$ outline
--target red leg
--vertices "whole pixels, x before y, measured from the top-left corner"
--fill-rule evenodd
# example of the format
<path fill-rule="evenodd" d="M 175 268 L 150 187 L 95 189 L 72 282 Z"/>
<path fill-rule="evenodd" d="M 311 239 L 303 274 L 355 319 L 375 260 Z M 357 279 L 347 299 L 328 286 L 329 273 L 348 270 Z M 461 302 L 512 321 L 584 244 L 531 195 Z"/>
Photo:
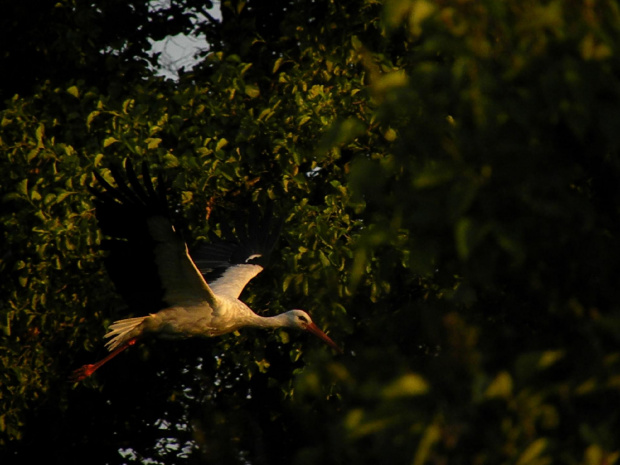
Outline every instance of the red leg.
<path fill-rule="evenodd" d="M 132 338 L 127 342 L 113 351 L 103 359 L 93 364 L 87 364 L 78 369 L 74 371 L 70 377 L 71 382 L 78 382 L 90 376 L 99 368 L 104 364 L 129 347 L 135 344 L 138 338 Z"/>

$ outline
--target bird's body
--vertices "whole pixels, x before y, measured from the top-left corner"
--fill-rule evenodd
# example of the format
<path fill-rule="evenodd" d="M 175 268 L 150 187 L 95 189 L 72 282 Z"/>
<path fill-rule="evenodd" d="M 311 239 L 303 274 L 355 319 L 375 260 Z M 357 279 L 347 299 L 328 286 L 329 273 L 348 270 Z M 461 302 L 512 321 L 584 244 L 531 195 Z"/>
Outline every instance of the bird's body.
<path fill-rule="evenodd" d="M 198 302 L 166 308 L 156 313 L 141 317 L 131 318 L 117 321 L 111 324 L 108 332 L 104 337 L 109 339 L 105 346 L 111 351 L 121 346 L 131 339 L 151 334 L 164 339 L 179 339 L 193 337 L 210 337 L 219 336 L 247 326 L 262 328 L 279 328 L 292 327 L 298 329 L 304 329 L 295 323 L 295 319 L 310 321 L 307 313 L 300 310 L 293 310 L 271 317 L 263 317 L 256 314 L 242 302 L 225 299 L 218 305 L 219 312 L 215 312 L 208 304 Z"/>
<path fill-rule="evenodd" d="M 256 261 L 274 246 L 275 236 L 263 228 L 254 235 L 250 230 L 252 225 L 242 234 L 237 230 L 238 243 L 215 243 L 205 246 L 194 261 L 188 252 L 187 245 L 173 226 L 168 213 L 168 201 L 162 183 L 155 189 L 144 165 L 141 184 L 131 164 L 126 162 L 126 180 L 115 170 L 113 175 L 118 187 L 113 187 L 100 176 L 96 176 L 104 191 L 94 191 L 96 198 L 96 214 L 102 231 L 111 237 L 107 244 L 108 251 L 107 268 L 119 291 L 132 307 L 141 308 L 148 315 L 116 321 L 109 326 L 106 346 L 111 353 L 99 362 L 83 366 L 74 372 L 73 379 L 78 381 L 87 377 L 109 360 L 144 337 L 150 335 L 165 338 L 213 337 L 228 333 L 247 326 L 263 328 L 294 328 L 311 332 L 339 351 L 335 343 L 312 322 L 308 314 L 301 310 L 293 310 L 271 317 L 259 316 L 238 298 L 247 283 L 263 269 Z M 216 270 L 221 272 L 220 276 L 208 282 L 203 276 Z M 258 220 L 254 218 L 253 226 L 258 226 Z"/>

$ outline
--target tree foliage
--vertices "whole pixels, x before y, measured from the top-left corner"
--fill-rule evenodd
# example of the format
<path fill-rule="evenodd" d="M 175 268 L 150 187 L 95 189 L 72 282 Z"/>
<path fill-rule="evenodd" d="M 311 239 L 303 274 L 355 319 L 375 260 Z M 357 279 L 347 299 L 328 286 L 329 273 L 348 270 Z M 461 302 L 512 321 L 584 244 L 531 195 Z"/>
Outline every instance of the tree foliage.
<path fill-rule="evenodd" d="M 72 25 L 85 16 L 100 28 L 72 29 L 97 36 L 81 42 L 83 66 L 73 64 L 63 74 L 44 66 L 28 86 L 6 85 L 0 130 L 1 281 L 0 424 L 3 463 L 24 463 L 49 455 L 68 463 L 364 463 L 615 463 L 620 455 L 618 402 L 620 395 L 620 313 L 618 308 L 620 165 L 618 161 L 620 108 L 620 11 L 614 1 L 524 2 L 393 0 L 382 2 L 250 2 L 223 2 L 221 20 L 201 24 L 212 49 L 177 83 L 149 76 L 148 68 L 126 58 L 146 59 L 146 40 L 153 36 L 147 4 L 129 3 L 134 26 L 114 34 L 99 21 L 109 2 L 92 11 L 75 3 L 61 17 Z M 220 235 L 236 212 L 273 202 L 286 224 L 269 266 L 241 296 L 257 311 L 270 315 L 293 307 L 304 308 L 347 350 L 339 356 L 296 333 L 246 331 L 211 340 L 149 341 L 127 352 L 80 386 L 66 382 L 70 370 L 101 355 L 104 326 L 123 315 L 122 304 L 106 274 L 88 186 L 95 168 L 107 176 L 109 166 L 126 158 L 146 162 L 172 184 L 178 221 L 194 247 L 213 233 Z M 28 35 L 29 50 L 43 51 L 49 63 L 67 58 L 72 34 L 49 41 Z M 189 1 L 173 4 L 178 18 L 191 18 L 200 7 Z M 87 66 L 110 52 L 119 61 L 111 68 Z M 171 18 L 159 34 L 191 28 Z"/>
<path fill-rule="evenodd" d="M 120 98 L 135 82 L 152 74 L 151 67 L 157 65 L 157 57 L 149 53 L 151 42 L 182 33 L 193 33 L 212 4 L 208 1 L 183 0 L 172 2 L 146 2 L 139 0 L 95 0 L 87 4 L 74 0 L 26 0 L 22 2 L 4 2 L 0 7 L 0 40 L 4 46 L 0 59 L 0 67 L 5 71 L 0 96 L 2 100 L 12 97 L 14 93 L 31 93 L 36 86 L 48 82 L 61 87 L 70 81 L 85 80 L 90 86 L 97 86 L 108 94 Z"/>

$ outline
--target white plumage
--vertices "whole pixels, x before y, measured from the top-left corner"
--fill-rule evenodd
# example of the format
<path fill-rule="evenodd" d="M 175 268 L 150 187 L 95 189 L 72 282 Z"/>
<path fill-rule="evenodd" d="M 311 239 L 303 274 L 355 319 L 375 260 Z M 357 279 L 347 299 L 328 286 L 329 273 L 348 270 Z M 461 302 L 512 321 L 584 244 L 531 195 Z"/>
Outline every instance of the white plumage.
<path fill-rule="evenodd" d="M 340 351 L 337 345 L 313 323 L 308 314 L 301 310 L 293 310 L 271 317 L 260 317 L 238 299 L 246 284 L 262 270 L 262 266 L 254 262 L 275 245 L 274 235 L 263 229 L 253 237 L 248 230 L 238 243 L 211 244 L 203 248 L 196 263 L 190 255 L 186 244 L 171 222 L 167 197 L 162 182 L 155 189 L 145 164 L 140 182 L 131 164 L 127 160 L 125 177 L 116 169 L 111 170 L 118 187 L 113 187 L 99 175 L 94 173 L 103 190 L 91 190 L 95 196 L 96 213 L 102 232 L 110 237 L 106 243 L 109 253 L 106 263 L 109 273 L 119 292 L 131 307 L 153 312 L 148 315 L 120 320 L 111 324 L 105 337 L 108 356 L 96 363 L 85 365 L 74 372 L 72 377 L 76 382 L 91 375 L 106 362 L 147 335 L 169 338 L 182 338 L 200 336 L 213 337 L 247 326 L 266 328 L 287 327 L 307 331 L 319 337 L 333 348 Z M 222 274 L 208 284 L 203 275 L 215 269 L 223 270 Z"/>

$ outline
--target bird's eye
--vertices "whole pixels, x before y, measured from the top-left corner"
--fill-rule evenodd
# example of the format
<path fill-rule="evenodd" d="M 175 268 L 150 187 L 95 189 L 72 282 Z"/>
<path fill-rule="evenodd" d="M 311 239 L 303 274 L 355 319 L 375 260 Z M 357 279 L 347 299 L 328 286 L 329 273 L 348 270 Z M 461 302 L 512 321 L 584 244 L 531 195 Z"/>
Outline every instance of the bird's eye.
<path fill-rule="evenodd" d="M 308 319 L 304 316 L 302 315 L 298 315 L 298 319 L 305 323 L 308 323 Z"/>

